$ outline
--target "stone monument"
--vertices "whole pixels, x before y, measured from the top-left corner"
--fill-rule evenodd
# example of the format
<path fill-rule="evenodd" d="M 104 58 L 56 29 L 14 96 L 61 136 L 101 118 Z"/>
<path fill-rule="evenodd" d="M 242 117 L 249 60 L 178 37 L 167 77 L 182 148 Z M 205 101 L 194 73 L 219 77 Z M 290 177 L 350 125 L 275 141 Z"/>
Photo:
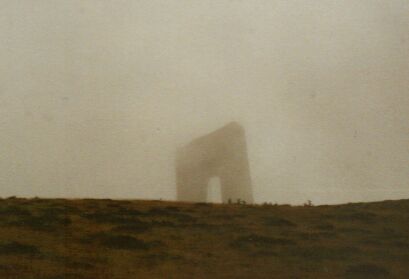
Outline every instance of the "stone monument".
<path fill-rule="evenodd" d="M 253 198 L 245 135 L 244 129 L 237 122 L 231 122 L 225 126 L 211 133 L 194 140 L 186 146 L 177 151 L 176 166 L 177 192 L 177 198 L 181 201 L 206 202 L 208 198 L 207 196 L 209 180 L 214 177 L 220 177 L 222 201 L 226 202 L 230 201 L 237 202 L 238 200 L 253 204 Z"/>

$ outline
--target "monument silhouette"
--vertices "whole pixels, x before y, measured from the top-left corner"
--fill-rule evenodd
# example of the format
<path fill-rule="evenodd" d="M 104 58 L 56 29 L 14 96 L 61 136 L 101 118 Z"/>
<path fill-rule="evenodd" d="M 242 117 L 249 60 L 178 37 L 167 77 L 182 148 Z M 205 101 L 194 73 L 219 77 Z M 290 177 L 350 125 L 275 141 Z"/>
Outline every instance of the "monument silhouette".
<path fill-rule="evenodd" d="M 222 201 L 226 202 L 230 200 L 235 202 L 239 199 L 249 203 L 253 202 L 251 179 L 248 160 L 247 149 L 244 129 L 237 122 L 231 122 L 225 126 L 211 133 L 196 139 L 184 147 L 177 150 L 176 163 L 177 195 L 178 200 L 183 201 L 206 202 L 208 198 L 207 196 L 209 180 L 214 177 L 220 177 Z"/>

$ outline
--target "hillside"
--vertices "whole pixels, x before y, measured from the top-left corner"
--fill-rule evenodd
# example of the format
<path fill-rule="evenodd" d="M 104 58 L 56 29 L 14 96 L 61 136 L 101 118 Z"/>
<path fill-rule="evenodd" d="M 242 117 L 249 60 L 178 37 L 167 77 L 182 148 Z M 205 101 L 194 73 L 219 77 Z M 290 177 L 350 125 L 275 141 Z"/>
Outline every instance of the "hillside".
<path fill-rule="evenodd" d="M 197 204 L 154 201 L 143 201 L 32 199 L 0 199 L 0 278 L 13 279 L 37 278 L 41 279 L 124 278 L 409 278 L 409 200 L 362 203 L 331 206 L 318 206 L 258 205 Z"/>

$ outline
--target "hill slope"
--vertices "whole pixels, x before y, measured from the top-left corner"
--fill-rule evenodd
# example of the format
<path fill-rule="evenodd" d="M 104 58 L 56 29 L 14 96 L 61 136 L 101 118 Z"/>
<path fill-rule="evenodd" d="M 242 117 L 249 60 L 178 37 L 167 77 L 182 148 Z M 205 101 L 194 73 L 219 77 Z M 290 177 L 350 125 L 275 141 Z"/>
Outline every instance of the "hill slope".
<path fill-rule="evenodd" d="M 46 279 L 69 278 L 226 278 L 409 278 L 409 200 L 351 204 L 335 206 L 306 206 L 302 207 L 199 204 L 151 201 L 80 200 L 46 199 L 14 199 L 0 199 L 0 278 L 33 278 Z"/>

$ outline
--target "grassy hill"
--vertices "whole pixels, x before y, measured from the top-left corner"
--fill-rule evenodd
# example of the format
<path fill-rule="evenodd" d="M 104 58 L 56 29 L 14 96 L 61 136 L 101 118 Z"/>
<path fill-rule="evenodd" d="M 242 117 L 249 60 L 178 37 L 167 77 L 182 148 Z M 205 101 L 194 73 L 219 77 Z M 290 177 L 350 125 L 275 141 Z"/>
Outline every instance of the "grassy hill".
<path fill-rule="evenodd" d="M 336 206 L 298 206 L 203 204 L 150 201 L 31 199 L 0 199 L 0 278 L 78 279 L 87 278 L 97 279 L 128 278 L 409 278 L 409 200 L 349 204 Z"/>

